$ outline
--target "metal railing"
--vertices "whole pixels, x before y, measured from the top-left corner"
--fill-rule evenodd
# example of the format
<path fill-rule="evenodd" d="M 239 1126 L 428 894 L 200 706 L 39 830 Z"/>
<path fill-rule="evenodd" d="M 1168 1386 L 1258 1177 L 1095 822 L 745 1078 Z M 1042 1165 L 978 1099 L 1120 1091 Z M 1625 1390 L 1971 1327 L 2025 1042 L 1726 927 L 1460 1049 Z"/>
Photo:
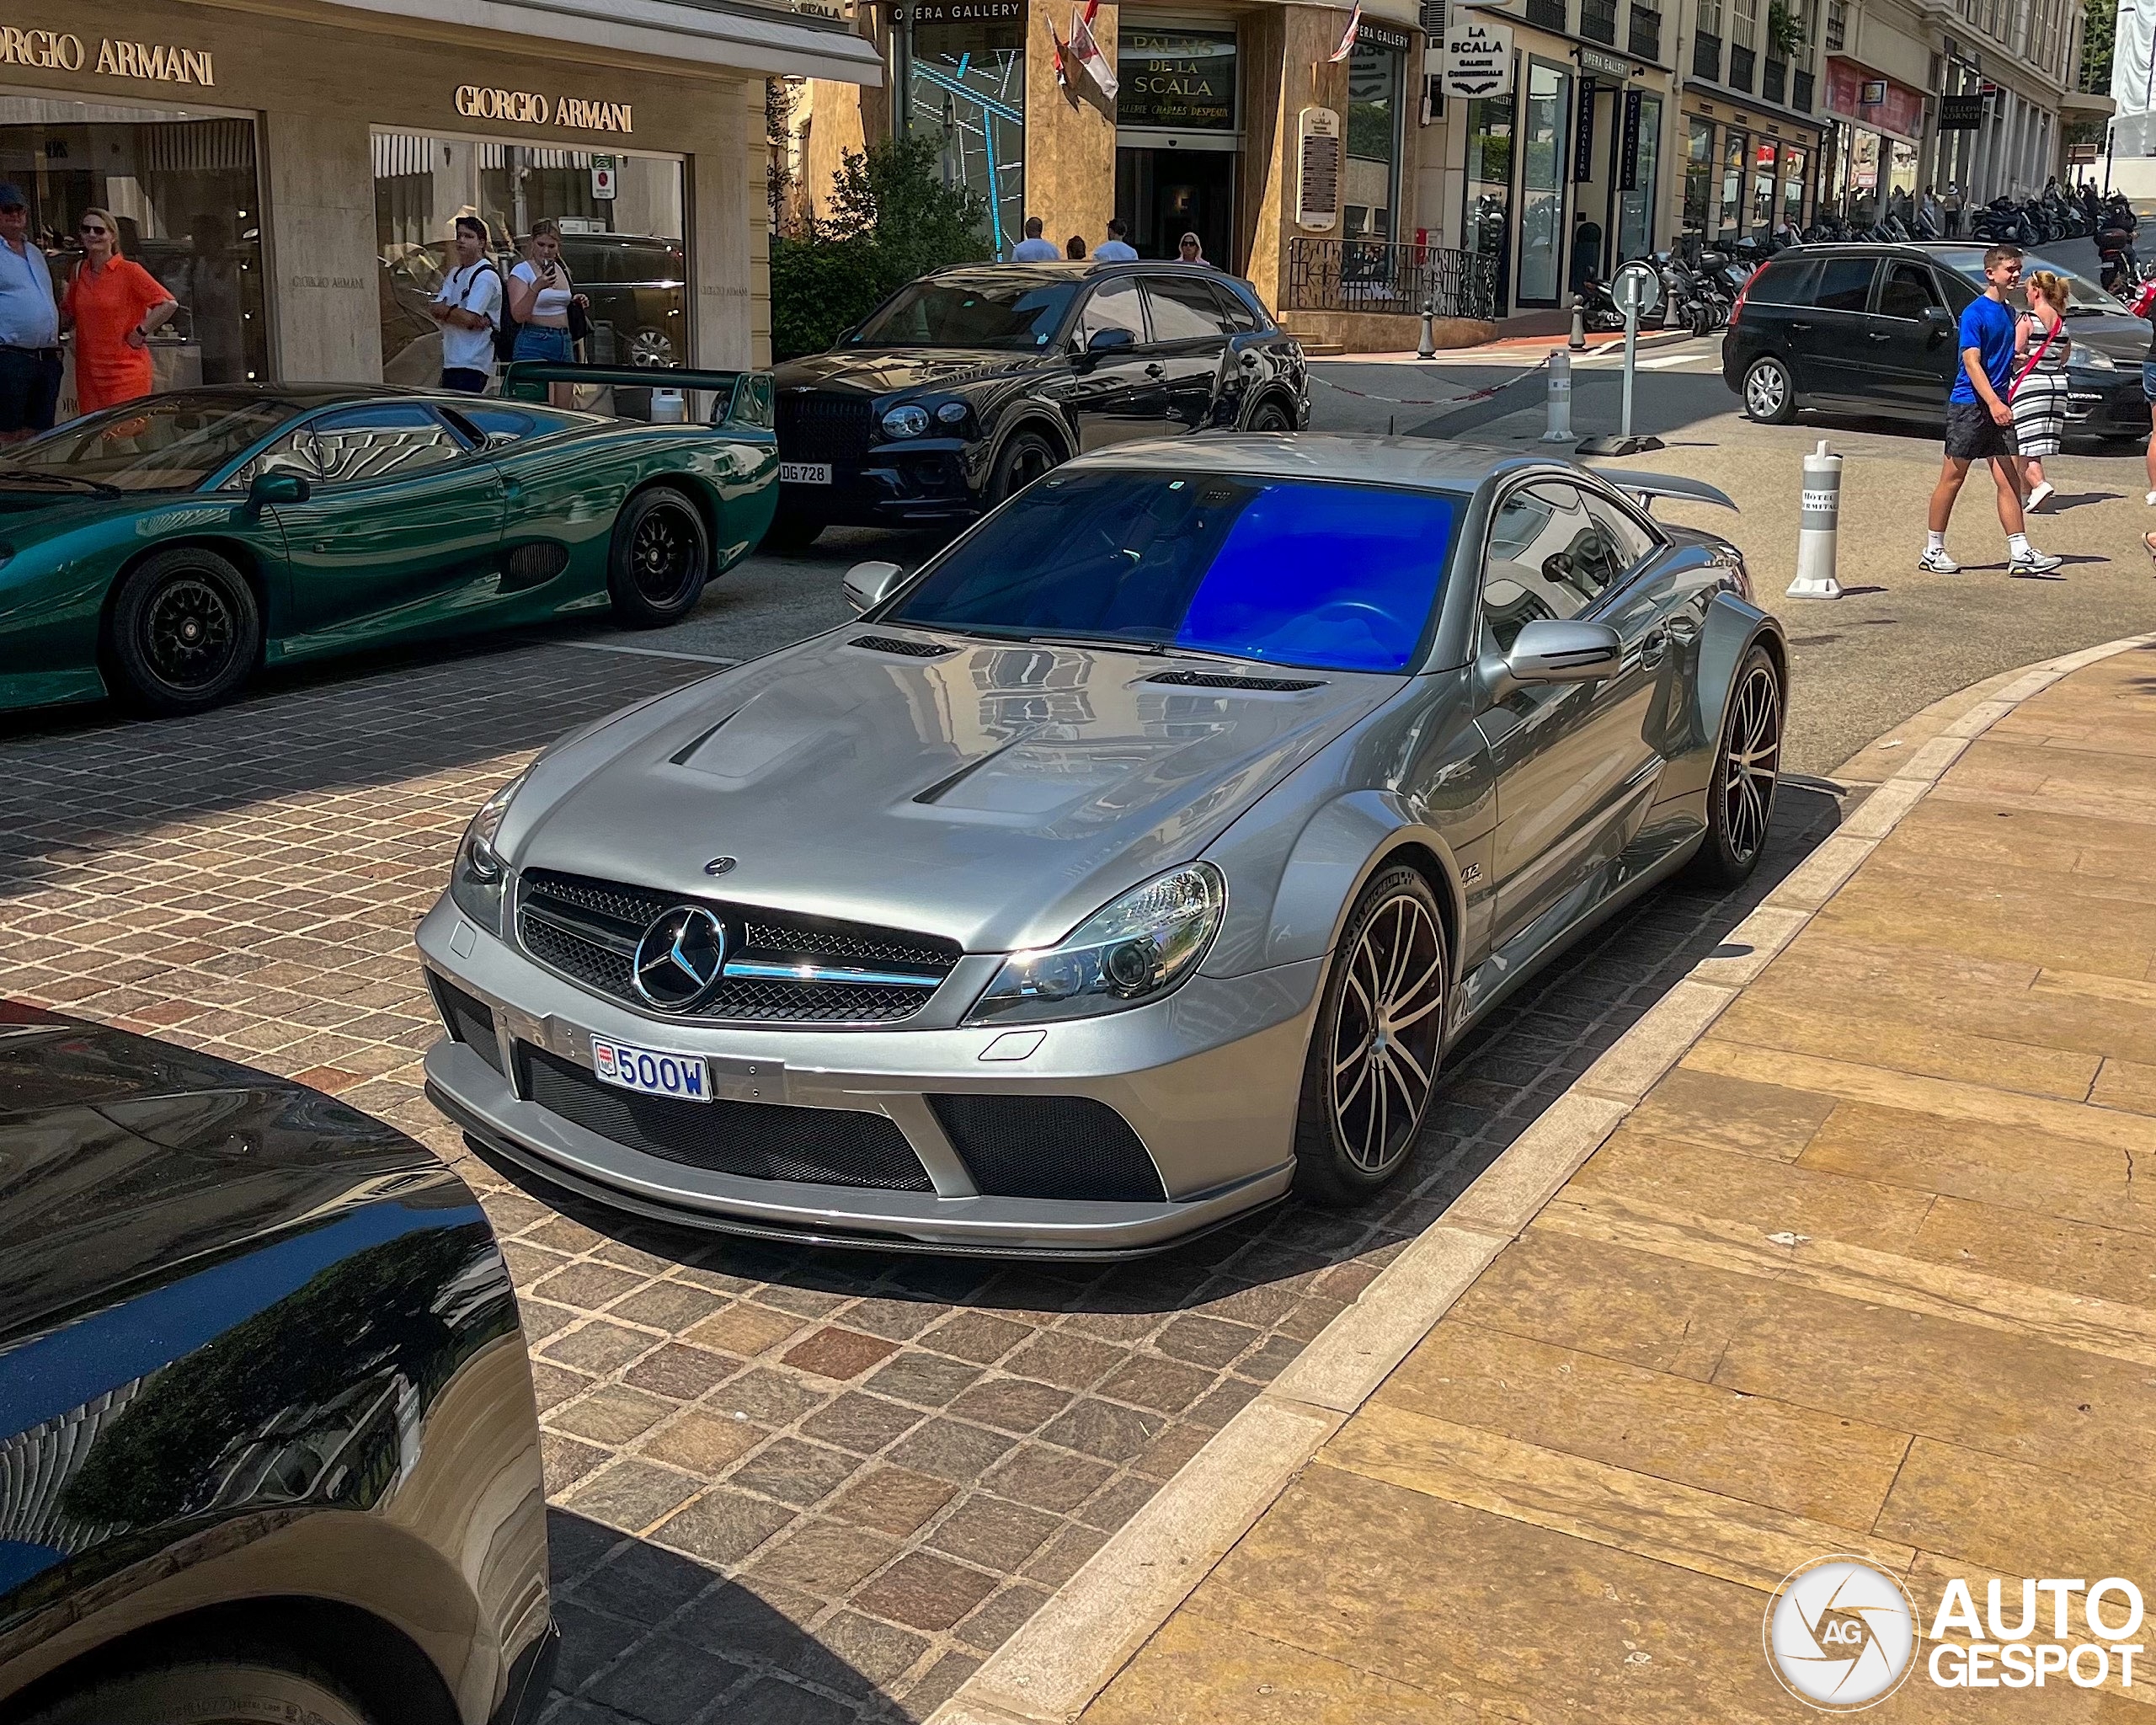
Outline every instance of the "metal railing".
<path fill-rule="evenodd" d="M 1732 88 L 1749 93 L 1753 89 L 1755 67 L 1755 51 L 1752 47 L 1733 44 L 1730 49 L 1728 84 Z"/>
<path fill-rule="evenodd" d="M 1796 111 L 1807 113 L 1812 111 L 1814 94 L 1814 74 L 1808 70 L 1800 69 L 1794 74 L 1790 105 Z"/>
<path fill-rule="evenodd" d="M 1527 22 L 1536 27 L 1562 34 L 1568 29 L 1568 0 L 1526 0 L 1524 16 Z"/>
<path fill-rule="evenodd" d="M 1439 247 L 1372 240 L 1297 238 L 1289 239 L 1287 284 L 1281 307 L 1287 311 L 1353 312 L 1419 315 L 1428 304 L 1436 316 L 1488 319 L 1497 318 L 1497 258 Z"/>
<path fill-rule="evenodd" d="M 1764 74 L 1760 93 L 1763 99 L 1780 104 L 1785 103 L 1788 67 L 1785 61 L 1770 57 L 1764 62 Z"/>
<path fill-rule="evenodd" d="M 1616 0 L 1581 0 L 1578 33 L 1582 38 L 1614 46 L 1618 38 L 1619 7 Z"/>
<path fill-rule="evenodd" d="M 1653 61 L 1658 61 L 1662 18 L 1661 13 L 1634 3 L 1630 9 L 1629 51 L 1633 55 Z"/>
<path fill-rule="evenodd" d="M 1719 35 L 1696 30 L 1694 38 L 1693 75 L 1717 83 L 1721 81 L 1721 40 Z"/>

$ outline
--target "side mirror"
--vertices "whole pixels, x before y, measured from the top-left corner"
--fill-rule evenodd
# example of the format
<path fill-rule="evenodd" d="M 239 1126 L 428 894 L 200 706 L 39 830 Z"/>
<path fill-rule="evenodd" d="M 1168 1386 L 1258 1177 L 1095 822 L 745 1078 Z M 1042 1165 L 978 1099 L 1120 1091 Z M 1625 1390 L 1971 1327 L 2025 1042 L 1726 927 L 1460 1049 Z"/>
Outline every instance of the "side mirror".
<path fill-rule="evenodd" d="M 856 615 L 862 614 L 883 602 L 905 578 L 905 570 L 897 563 L 886 561 L 867 561 L 857 564 L 848 570 L 843 580 L 843 595 Z"/>
<path fill-rule="evenodd" d="M 1931 305 L 1925 308 L 1924 321 L 1929 329 L 1936 334 L 1951 334 L 1956 327 L 1956 321 L 1950 312 L 1943 306 Z"/>
<path fill-rule="evenodd" d="M 1096 355 L 1118 350 L 1131 349 L 1135 344 L 1133 334 L 1129 328 L 1100 328 L 1092 333 L 1086 344 L 1086 351 Z"/>
<path fill-rule="evenodd" d="M 1617 632 L 1606 625 L 1567 620 L 1541 619 L 1528 622 L 1520 629 L 1505 658 L 1506 670 L 1513 681 L 1524 685 L 1546 685 L 1595 681 L 1614 676 L 1621 667 L 1624 649 Z"/>
<path fill-rule="evenodd" d="M 290 469 L 273 468 L 257 473 L 250 484 L 247 505 L 251 511 L 259 513 L 264 506 L 303 503 L 311 497 L 311 484 L 307 476 Z"/>

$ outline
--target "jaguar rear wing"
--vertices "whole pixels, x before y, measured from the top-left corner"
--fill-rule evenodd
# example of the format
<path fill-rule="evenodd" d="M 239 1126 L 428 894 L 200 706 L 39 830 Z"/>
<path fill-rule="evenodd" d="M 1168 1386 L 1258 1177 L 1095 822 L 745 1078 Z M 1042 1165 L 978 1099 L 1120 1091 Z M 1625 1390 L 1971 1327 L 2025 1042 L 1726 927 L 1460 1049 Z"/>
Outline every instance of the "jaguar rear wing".
<path fill-rule="evenodd" d="M 503 374 L 503 394 L 512 398 L 545 400 L 547 383 L 558 383 L 681 393 L 685 419 L 696 419 L 696 397 L 707 394 L 712 401 L 709 424 L 734 430 L 771 432 L 775 427 L 773 374 L 767 371 L 702 371 L 670 367 L 606 366 L 552 361 L 519 360 L 508 365 Z"/>
<path fill-rule="evenodd" d="M 1597 467 L 1590 470 L 1611 486 L 1636 498 L 1651 514 L 1654 498 L 1665 497 L 1716 505 L 1737 512 L 1739 507 L 1725 492 L 1705 482 L 1681 476 L 1645 471 Z"/>

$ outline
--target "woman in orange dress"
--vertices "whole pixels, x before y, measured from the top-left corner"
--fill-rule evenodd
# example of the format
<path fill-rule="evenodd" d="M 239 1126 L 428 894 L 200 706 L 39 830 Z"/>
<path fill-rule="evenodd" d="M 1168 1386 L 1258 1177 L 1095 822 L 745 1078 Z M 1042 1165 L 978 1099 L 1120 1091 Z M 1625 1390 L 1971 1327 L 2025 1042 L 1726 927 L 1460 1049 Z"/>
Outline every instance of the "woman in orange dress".
<path fill-rule="evenodd" d="M 121 255 L 119 225 L 108 211 L 93 207 L 84 211 L 79 229 L 86 256 L 71 279 L 61 306 L 63 318 L 74 329 L 75 377 L 79 413 L 84 414 L 149 395 L 154 387 L 148 337 L 179 309 L 173 296 L 140 265 Z"/>

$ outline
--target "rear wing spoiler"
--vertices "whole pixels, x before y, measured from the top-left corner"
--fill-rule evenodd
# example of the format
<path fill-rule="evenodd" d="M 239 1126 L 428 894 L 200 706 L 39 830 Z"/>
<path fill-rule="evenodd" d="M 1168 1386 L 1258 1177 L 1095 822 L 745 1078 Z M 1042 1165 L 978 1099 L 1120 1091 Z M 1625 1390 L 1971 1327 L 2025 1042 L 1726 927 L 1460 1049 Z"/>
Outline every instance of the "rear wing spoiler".
<path fill-rule="evenodd" d="M 768 371 L 702 371 L 669 367 L 607 366 L 553 361 L 519 360 L 511 362 L 503 373 L 503 393 L 515 398 L 544 400 L 546 385 L 553 382 L 681 393 L 687 399 L 686 415 L 694 417 L 694 395 L 707 393 L 712 398 L 709 425 L 769 432 L 775 428 L 773 375 Z"/>
<path fill-rule="evenodd" d="M 1710 505 L 1738 512 L 1738 505 L 1722 490 L 1702 481 L 1680 476 L 1638 470 L 1623 470 L 1598 467 L 1591 470 L 1611 486 L 1637 499 L 1651 514 L 1654 498 L 1665 497 Z"/>

